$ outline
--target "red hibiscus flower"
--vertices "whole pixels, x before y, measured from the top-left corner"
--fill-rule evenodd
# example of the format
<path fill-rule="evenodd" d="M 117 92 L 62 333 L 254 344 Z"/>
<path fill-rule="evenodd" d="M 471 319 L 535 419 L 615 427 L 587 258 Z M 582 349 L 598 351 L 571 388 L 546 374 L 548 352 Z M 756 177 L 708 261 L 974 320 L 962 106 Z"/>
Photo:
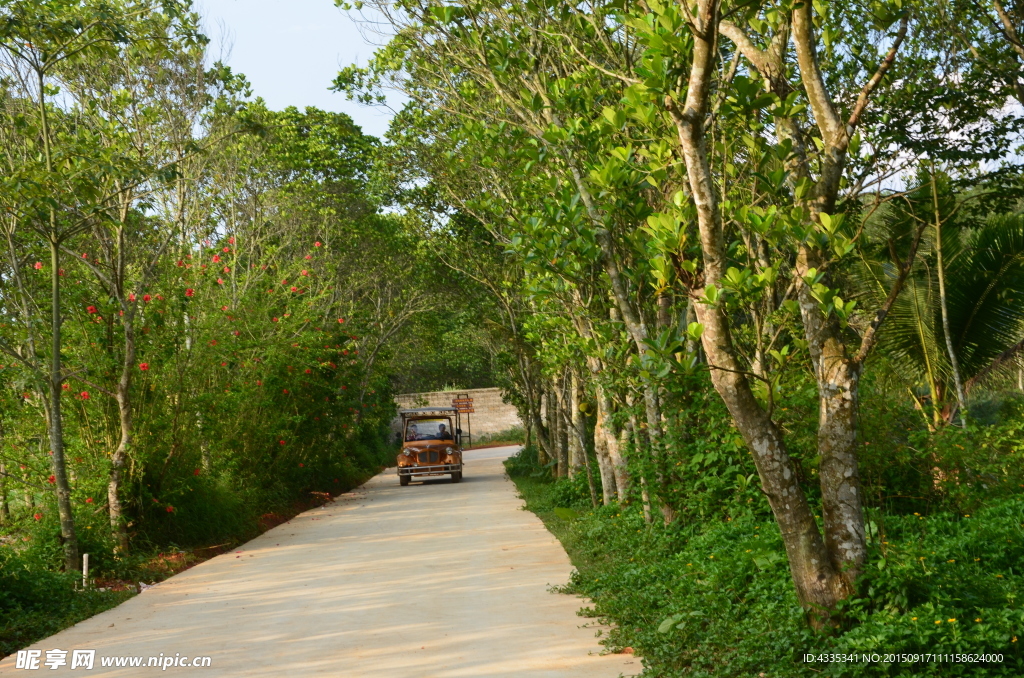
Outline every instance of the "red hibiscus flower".
<path fill-rule="evenodd" d="M 311 374 L 311 369 L 308 369 L 308 367 L 305 371 L 306 374 Z"/>
<path fill-rule="evenodd" d="M 228 306 L 224 305 L 226 306 L 222 306 L 221 309 L 222 311 L 226 311 L 228 310 Z"/>
<path fill-rule="evenodd" d="M 80 393 L 80 399 L 83 400 L 88 400 L 90 399 L 90 395 L 88 391 L 84 391 Z"/>
<path fill-rule="evenodd" d="M 185 295 L 186 297 L 190 297 L 194 296 L 194 290 L 191 288 L 187 288 L 185 291 Z"/>
<path fill-rule="evenodd" d="M 62 389 L 65 390 L 70 390 L 70 384 L 65 383 L 63 384 L 62 385 Z"/>
<path fill-rule="evenodd" d="M 197 468 L 195 469 L 194 470 L 194 476 L 199 476 L 200 474 L 200 470 L 201 469 Z"/>
<path fill-rule="evenodd" d="M 156 297 L 157 300 L 161 300 L 162 302 L 163 298 L 161 294 L 160 296 L 159 293 Z"/>
<path fill-rule="evenodd" d="M 145 362 L 139 364 L 139 369 L 142 371 L 148 371 L 149 369 L 149 364 Z"/>
<path fill-rule="evenodd" d="M 257 386 L 262 386 L 262 382 L 259 380 L 256 381 Z"/>
<path fill-rule="evenodd" d="M 289 390 L 287 389 L 283 389 L 283 394 L 289 394 Z"/>
<path fill-rule="evenodd" d="M 316 247 L 320 247 L 322 246 L 321 242 L 317 241 L 314 245 Z"/>
<path fill-rule="evenodd" d="M 185 264 L 183 260 L 178 260 L 175 264 L 179 267 L 183 267 Z"/>
<path fill-rule="evenodd" d="M 293 285 L 290 289 L 293 293 L 298 291 L 298 288 L 294 286 Z"/>
<path fill-rule="evenodd" d="M 230 237 L 228 241 L 229 244 L 235 244 L 235 239 L 234 237 Z"/>
<path fill-rule="evenodd" d="M 288 280 L 287 279 L 283 279 L 281 282 L 282 285 L 286 285 L 288 284 Z"/>
<path fill-rule="evenodd" d="M 345 319 L 343 318 L 339 318 L 338 321 L 339 324 L 341 324 L 345 322 Z"/>
<path fill-rule="evenodd" d="M 212 340 L 209 342 L 210 346 L 215 346 L 217 345 L 217 341 L 216 340 Z"/>
<path fill-rule="evenodd" d="M 218 278 L 217 281 L 218 284 L 222 285 L 224 284 L 224 280 L 222 278 Z"/>
<path fill-rule="evenodd" d="M 56 480 L 55 475 L 50 475 L 48 478 L 48 482 L 51 484 L 55 484 Z"/>
<path fill-rule="evenodd" d="M 83 253 L 82 256 L 83 259 L 87 259 L 88 257 L 87 253 Z"/>
<path fill-rule="evenodd" d="M 34 519 L 37 521 L 41 520 L 42 516 L 42 514 L 38 513 L 34 513 L 36 514 L 33 514 Z"/>
<path fill-rule="evenodd" d="M 305 258 L 307 260 L 311 260 L 311 255 L 306 255 Z"/>
<path fill-rule="evenodd" d="M 218 263 L 222 260 L 221 259 L 219 255 L 214 255 L 212 258 L 212 262 L 214 263 Z"/>
<path fill-rule="evenodd" d="M 166 507 L 166 511 L 169 513 L 173 513 L 175 509 L 174 508 L 174 507 L 169 505 L 169 506 Z"/>
<path fill-rule="evenodd" d="M 136 301 L 136 296 L 134 293 L 130 293 L 128 298 L 130 302 L 132 302 Z"/>
<path fill-rule="evenodd" d="M 41 262 L 37 262 L 33 265 L 36 270 L 40 270 L 43 268 L 43 264 Z"/>
<path fill-rule="evenodd" d="M 86 309 L 88 313 L 92 314 L 96 314 L 99 312 L 98 311 L 97 307 L 90 305 Z"/>
<path fill-rule="evenodd" d="M 225 273 L 229 273 L 231 269 L 227 266 L 226 265 L 223 269 L 224 274 Z"/>
<path fill-rule="evenodd" d="M 222 362 L 221 365 L 222 367 L 227 366 L 227 363 L 226 362 Z"/>
<path fill-rule="evenodd" d="M 147 303 L 150 301 L 151 301 L 152 297 L 148 294 L 145 294 L 143 297 L 143 301 Z"/>
<path fill-rule="evenodd" d="M 92 497 L 88 497 L 87 499 L 86 497 L 85 503 L 92 504 L 94 501 Z"/>
<path fill-rule="evenodd" d="M 222 251 L 225 253 L 229 253 L 231 251 L 229 247 L 224 247 Z"/>
<path fill-rule="evenodd" d="M 240 336 L 240 331 L 236 330 L 233 333 L 235 337 Z"/>
<path fill-rule="evenodd" d="M 302 270 L 301 273 L 302 276 L 308 276 L 308 271 L 306 270 Z"/>

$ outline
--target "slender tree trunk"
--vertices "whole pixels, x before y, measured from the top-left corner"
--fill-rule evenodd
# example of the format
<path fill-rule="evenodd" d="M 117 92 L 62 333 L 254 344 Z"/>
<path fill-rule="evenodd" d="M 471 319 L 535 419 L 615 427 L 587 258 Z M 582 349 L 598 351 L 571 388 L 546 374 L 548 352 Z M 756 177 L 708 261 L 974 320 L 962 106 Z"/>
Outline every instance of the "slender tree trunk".
<path fill-rule="evenodd" d="M 628 503 L 631 498 L 631 482 L 626 455 L 628 450 L 629 426 L 623 426 L 621 430 L 616 432 L 612 418 L 613 410 L 611 398 L 605 390 L 599 387 L 598 396 L 598 406 L 603 418 L 602 423 L 607 443 L 607 451 L 612 472 L 614 477 L 616 493 L 620 503 Z"/>
<path fill-rule="evenodd" d="M 631 396 L 627 396 L 627 405 L 629 409 L 629 420 L 626 431 L 627 435 L 627 446 L 631 442 L 634 455 L 638 455 L 643 443 L 642 438 L 642 434 L 636 414 L 633 406 L 634 404 Z M 640 480 L 642 505 L 645 523 L 649 525 L 653 523 L 651 503 L 646 474 L 640 474 Z"/>
<path fill-rule="evenodd" d="M 558 477 L 559 443 L 559 430 L 558 421 L 560 417 L 558 406 L 558 400 L 555 394 L 556 383 L 554 379 L 549 379 L 547 384 L 546 393 L 546 410 L 545 414 L 547 419 L 548 441 L 548 464 L 553 464 L 551 471 L 553 477 Z"/>
<path fill-rule="evenodd" d="M 8 487 L 6 473 L 6 465 L 0 462 L 0 523 L 5 524 L 9 524 L 11 518 L 8 497 Z"/>
<path fill-rule="evenodd" d="M 568 381 L 569 390 L 568 407 L 563 414 L 570 430 L 569 455 L 569 477 L 573 478 L 585 464 L 586 444 L 584 436 L 584 430 L 582 426 L 584 419 L 583 413 L 579 411 L 580 403 L 579 383 L 575 370 L 570 370 Z"/>
<path fill-rule="evenodd" d="M 665 455 L 664 442 L 662 436 L 662 418 L 657 388 L 649 382 L 644 384 L 644 399 L 649 449 L 655 466 L 658 504 L 664 524 L 668 525 L 675 520 L 676 512 L 669 502 L 668 479 L 665 467 Z"/>
<path fill-rule="evenodd" d="M 121 375 L 117 385 L 116 400 L 118 407 L 120 430 L 119 443 L 111 458 L 111 465 L 108 483 L 108 506 L 111 528 L 118 550 L 123 553 L 128 551 L 128 539 L 127 528 L 120 496 L 120 489 L 123 478 L 126 461 L 131 447 L 133 436 L 133 419 L 131 403 L 131 386 L 132 368 L 135 362 L 136 349 L 133 323 L 129 313 L 128 321 L 124 323 L 125 339 L 125 356 Z"/>
<path fill-rule="evenodd" d="M 938 280 L 940 306 L 945 344 L 952 369 L 961 422 L 961 426 L 966 426 L 967 414 L 967 404 L 958 357 L 954 348 L 949 318 L 944 268 L 942 241 L 942 223 L 935 171 L 934 160 L 931 165 L 931 182 L 934 216 L 934 224 L 935 236 L 934 243 L 936 254 L 936 268 Z"/>
<path fill-rule="evenodd" d="M 592 506 L 597 507 L 598 502 L 588 450 L 587 437 L 587 429 L 585 417 L 580 408 L 581 398 L 581 387 L 578 376 L 575 370 L 570 370 L 570 404 L 571 410 L 567 422 L 570 426 L 572 436 L 576 441 L 575 447 L 578 454 L 577 458 L 573 460 L 573 464 L 582 465 L 576 468 L 577 472 L 581 470 L 586 473 Z"/>
<path fill-rule="evenodd" d="M 63 380 L 61 350 L 61 328 L 62 322 L 59 277 L 59 244 L 54 233 L 50 241 L 51 265 L 51 331 L 52 337 L 49 382 L 50 401 L 49 406 L 49 433 L 57 502 L 65 560 L 65 570 L 70 571 L 78 571 L 82 568 L 79 559 L 79 548 L 70 498 L 71 492 L 67 474 L 64 445 L 61 400 L 62 384 Z"/>
<path fill-rule="evenodd" d="M 566 415 L 566 400 L 564 390 L 564 379 L 560 377 L 553 381 L 557 406 L 555 420 L 555 424 L 557 432 L 557 477 L 569 477 L 569 462 L 568 445 L 569 441 L 568 430 L 565 419 Z"/>
<path fill-rule="evenodd" d="M 598 405 L 596 419 L 594 441 L 595 455 L 597 459 L 602 488 L 602 500 L 604 505 L 608 505 L 616 499 L 617 487 L 613 463 L 608 449 L 618 444 L 613 432 L 609 432 L 609 426 L 604 419 L 604 409 L 600 403 L 601 393 L 601 386 L 597 386 Z"/>
<path fill-rule="evenodd" d="M 538 391 L 538 396 L 534 403 L 535 410 L 531 414 L 532 423 L 535 429 L 535 437 L 537 442 L 538 456 L 538 462 L 541 466 L 549 463 L 551 456 L 550 437 L 550 433 L 545 424 L 545 419 L 550 409 L 550 404 L 544 405 L 547 398 L 546 390 L 542 384 Z"/>

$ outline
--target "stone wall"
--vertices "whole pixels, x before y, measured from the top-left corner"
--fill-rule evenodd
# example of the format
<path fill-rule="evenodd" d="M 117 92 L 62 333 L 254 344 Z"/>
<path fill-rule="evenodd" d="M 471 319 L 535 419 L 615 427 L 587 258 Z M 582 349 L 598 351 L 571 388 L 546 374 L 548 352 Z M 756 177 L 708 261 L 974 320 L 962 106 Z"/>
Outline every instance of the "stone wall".
<path fill-rule="evenodd" d="M 468 415 L 462 414 L 462 428 L 467 434 L 471 429 L 474 439 L 483 434 L 498 433 L 523 424 L 515 407 L 502 401 L 500 389 L 496 388 L 487 389 L 471 389 L 457 392 L 453 391 L 405 394 L 397 395 L 395 400 L 401 410 L 422 407 L 450 407 L 452 399 L 458 394 L 466 394 L 473 399 L 474 412 Z M 400 420 L 396 419 L 391 426 L 396 433 L 400 428 Z M 467 425 L 467 415 L 470 419 Z"/>

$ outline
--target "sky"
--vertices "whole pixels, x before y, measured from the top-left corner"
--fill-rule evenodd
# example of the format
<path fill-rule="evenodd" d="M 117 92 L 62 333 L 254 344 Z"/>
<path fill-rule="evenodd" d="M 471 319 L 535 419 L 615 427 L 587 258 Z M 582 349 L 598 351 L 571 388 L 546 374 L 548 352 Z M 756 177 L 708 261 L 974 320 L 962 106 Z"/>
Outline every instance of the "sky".
<path fill-rule="evenodd" d="M 194 6 L 204 19 L 205 32 L 212 40 L 210 47 L 211 59 L 225 61 L 234 71 L 243 73 L 252 85 L 253 95 L 262 97 L 272 109 L 313 106 L 326 110 L 348 113 L 365 133 L 381 137 L 384 133 L 393 114 L 385 108 L 368 107 L 346 99 L 345 95 L 327 90 L 340 67 L 352 63 L 364 64 L 373 53 L 380 36 L 367 33 L 366 40 L 350 14 L 335 7 L 332 0 L 195 0 Z"/>

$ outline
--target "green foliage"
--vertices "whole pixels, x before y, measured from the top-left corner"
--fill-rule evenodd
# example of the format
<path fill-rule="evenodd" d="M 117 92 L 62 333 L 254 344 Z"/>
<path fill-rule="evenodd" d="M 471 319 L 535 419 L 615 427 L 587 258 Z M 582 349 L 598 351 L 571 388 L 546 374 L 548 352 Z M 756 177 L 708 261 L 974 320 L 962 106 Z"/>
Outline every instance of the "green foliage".
<path fill-rule="evenodd" d="M 53 634 L 84 619 L 118 605 L 131 596 L 131 592 L 100 592 L 95 590 L 75 591 L 76 578 L 74 574 L 67 574 L 41 569 L 35 564 L 4 549 L 0 553 L 0 655 L 8 655 L 40 639 Z"/>
<path fill-rule="evenodd" d="M 887 517 L 883 526 L 874 525 L 869 566 L 858 585 L 859 595 L 843 607 L 843 625 L 832 632 L 814 633 L 807 628 L 793 592 L 782 543 L 774 523 L 764 513 L 752 516 L 742 495 L 718 504 L 725 515 L 709 520 L 684 521 L 669 528 L 646 525 L 638 505 L 589 508 L 579 493 L 566 491 L 568 480 L 552 481 L 527 450 L 512 458 L 505 465 L 531 510 L 541 516 L 566 547 L 577 569 L 565 592 L 587 596 L 594 604 L 580 612 L 615 625 L 604 643 L 611 651 L 630 646 L 644 659 L 645 675 L 670 676 L 766 675 L 803 677 L 811 666 L 802 662 L 804 653 L 956 653 L 999 653 L 1005 658 L 1001 665 L 945 664 L 888 665 L 856 662 L 812 667 L 833 676 L 953 675 L 1014 676 L 1024 668 L 1017 638 L 1024 626 L 1019 565 L 1024 542 L 1024 504 L 1019 496 L 995 501 L 968 517 L 950 512 Z M 571 521 L 558 516 L 573 506 Z"/>

